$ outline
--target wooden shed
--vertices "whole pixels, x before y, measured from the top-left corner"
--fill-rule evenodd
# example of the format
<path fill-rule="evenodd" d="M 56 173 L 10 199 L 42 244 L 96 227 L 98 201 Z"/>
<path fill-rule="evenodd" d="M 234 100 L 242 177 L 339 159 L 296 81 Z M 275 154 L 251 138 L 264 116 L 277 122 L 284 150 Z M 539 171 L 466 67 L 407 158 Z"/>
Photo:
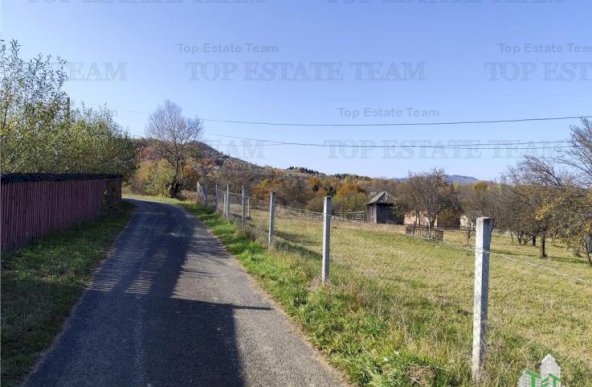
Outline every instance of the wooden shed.
<path fill-rule="evenodd" d="M 393 212 L 394 201 L 391 195 L 388 192 L 384 191 L 379 193 L 372 195 L 366 206 L 366 218 L 369 223 L 397 223 Z"/>

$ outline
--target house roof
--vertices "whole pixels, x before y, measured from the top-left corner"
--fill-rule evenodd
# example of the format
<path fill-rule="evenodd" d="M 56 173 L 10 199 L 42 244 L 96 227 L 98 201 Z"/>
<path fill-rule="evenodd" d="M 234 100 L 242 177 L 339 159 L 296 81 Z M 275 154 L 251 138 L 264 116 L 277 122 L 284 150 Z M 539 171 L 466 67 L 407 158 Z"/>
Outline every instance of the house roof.
<path fill-rule="evenodd" d="M 391 205 L 393 204 L 393 200 L 392 195 L 385 191 L 383 191 L 374 195 L 373 195 L 367 203 L 367 205 L 380 204 Z"/>

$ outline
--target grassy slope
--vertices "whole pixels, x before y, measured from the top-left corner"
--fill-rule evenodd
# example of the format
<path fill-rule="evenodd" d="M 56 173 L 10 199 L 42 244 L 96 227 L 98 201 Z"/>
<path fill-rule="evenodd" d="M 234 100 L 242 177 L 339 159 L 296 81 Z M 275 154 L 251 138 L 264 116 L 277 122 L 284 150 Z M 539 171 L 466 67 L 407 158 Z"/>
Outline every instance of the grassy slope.
<path fill-rule="evenodd" d="M 96 221 L 76 226 L 67 231 L 51 235 L 39 241 L 32 243 L 15 253 L 2 257 L 1 289 L 2 293 L 2 386 L 16 385 L 27 375 L 39 357 L 41 352 L 48 348 L 55 336 L 61 331 L 63 322 L 70 314 L 72 308 L 79 299 L 93 272 L 99 262 L 104 258 L 114 239 L 125 226 L 134 207 L 128 203 L 123 203 L 117 208 L 112 210 L 105 216 Z"/>
<path fill-rule="evenodd" d="M 467 367 L 470 355 L 473 278 L 473 249 L 415 239 L 400 235 L 389 227 L 379 228 L 356 224 L 337 223 L 332 226 L 332 261 L 339 277 L 348 278 L 343 283 L 366 283 L 369 290 L 359 287 L 351 295 L 370 299 L 371 306 L 388 310 L 388 320 L 394 324 L 390 332 L 398 332 L 404 336 L 400 345 L 437 362 L 437 367 L 450 373 L 466 383 Z M 512 249 L 508 238 L 495 236 L 493 251 L 501 250 L 524 262 L 515 262 L 496 254 L 491 256 L 490 293 L 490 321 L 491 331 L 489 338 L 488 383 L 492 385 L 513 383 L 523 367 L 537 368 L 537 362 L 549 351 L 558 358 L 567 380 L 573 385 L 592 385 L 592 311 L 589 306 L 592 295 L 592 271 L 583 259 L 568 258 L 565 249 L 553 248 L 552 252 L 559 255 L 543 262 L 536 257 L 537 249 L 522 246 Z M 314 252 L 320 251 L 320 224 L 281 214 L 276 223 L 283 244 Z M 544 268 L 534 267 L 525 263 L 542 264 L 573 277 L 566 278 Z M 573 276 L 583 278 L 585 282 L 574 280 Z"/>
<path fill-rule="evenodd" d="M 269 252 L 217 216 L 185 203 L 186 208 L 195 212 L 240 260 L 245 267 L 303 328 L 315 345 L 325 353 L 332 363 L 344 371 L 353 383 L 364 385 L 471 385 L 469 364 L 471 353 L 473 253 L 471 249 L 464 249 L 462 235 L 457 236 L 456 246 L 409 238 L 392 229 L 334 224 L 332 235 L 332 264 L 331 285 L 319 286 L 321 224 L 279 214 L 276 220 L 277 236 L 276 250 Z M 568 274 L 584 278 L 587 283 L 560 277 L 546 270 L 492 255 L 490 282 L 490 321 L 489 347 L 485 385 L 513 385 L 523 368 L 538 369 L 537 362 L 550 352 L 558 359 L 564 380 L 572 386 L 592 386 L 592 312 L 590 308 L 592 271 L 583 260 L 574 260 L 560 248 L 552 248 L 554 258 L 543 263 Z M 521 260 L 538 263 L 536 248 L 514 246 L 501 237 L 495 237 L 494 250 L 502 250 Z M 252 211 L 255 223 L 264 224 L 265 214 Z"/>

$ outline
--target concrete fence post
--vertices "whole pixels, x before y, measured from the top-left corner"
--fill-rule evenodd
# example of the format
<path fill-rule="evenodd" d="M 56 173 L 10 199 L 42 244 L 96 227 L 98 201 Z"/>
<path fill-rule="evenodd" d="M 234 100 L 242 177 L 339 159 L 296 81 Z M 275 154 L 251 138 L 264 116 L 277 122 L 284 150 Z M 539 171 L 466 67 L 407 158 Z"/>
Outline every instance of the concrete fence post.
<path fill-rule="evenodd" d="M 244 186 L 242 186 L 241 189 L 241 205 L 242 209 L 241 216 L 241 226 L 244 230 L 246 223 L 246 191 Z"/>
<path fill-rule="evenodd" d="M 481 379 L 486 353 L 488 313 L 488 293 L 489 271 L 489 263 L 492 227 L 492 218 L 481 217 L 477 219 L 476 227 L 475 264 L 474 293 L 473 332 L 472 359 L 472 376 L 474 383 L 478 383 Z"/>
<path fill-rule="evenodd" d="M 230 219 L 230 186 L 231 185 L 227 184 L 226 196 L 225 203 L 225 208 L 224 213 L 225 211 L 225 217 L 227 220 Z"/>
<path fill-rule="evenodd" d="M 219 187 L 217 182 L 215 185 L 214 202 L 214 212 L 216 212 L 218 211 L 219 201 Z"/>
<path fill-rule="evenodd" d="M 275 192 L 270 192 L 269 213 L 269 220 L 268 241 L 268 248 L 271 248 L 273 245 L 274 231 L 275 223 L 274 225 L 275 219 Z"/>
<path fill-rule="evenodd" d="M 330 241 L 331 219 L 331 196 L 324 197 L 323 226 L 323 243 L 322 266 L 322 282 L 325 283 L 329 278 L 329 270 L 330 248 Z"/>
<path fill-rule="evenodd" d="M 207 187 L 204 183 L 203 188 L 204 202 L 204 206 L 207 208 L 209 204 L 208 197 L 208 192 Z"/>

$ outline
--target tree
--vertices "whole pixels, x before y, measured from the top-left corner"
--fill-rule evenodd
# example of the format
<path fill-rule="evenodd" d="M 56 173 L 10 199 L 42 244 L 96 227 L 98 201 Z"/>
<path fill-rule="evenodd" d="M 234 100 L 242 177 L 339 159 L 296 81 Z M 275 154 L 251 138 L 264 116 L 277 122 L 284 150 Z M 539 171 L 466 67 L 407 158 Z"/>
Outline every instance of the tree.
<path fill-rule="evenodd" d="M 581 126 L 571 126 L 570 145 L 558 159 L 559 163 L 571 169 L 575 174 L 571 184 L 566 186 L 561 195 L 554 195 L 553 200 L 545 207 L 545 211 L 551 214 L 556 227 L 555 231 L 558 236 L 578 251 L 582 246 L 592 267 L 592 190 L 592 122 L 583 117 Z"/>
<path fill-rule="evenodd" d="M 247 190 L 251 191 L 259 177 L 258 171 L 256 166 L 238 159 L 229 158 L 224 161 L 224 163 L 218 172 L 218 179 L 224 183 L 222 184 L 230 184 L 233 190 L 239 190 L 244 186 Z"/>
<path fill-rule="evenodd" d="M 431 238 L 431 232 L 438 216 L 441 212 L 448 208 L 453 208 L 457 206 L 456 193 L 452 184 L 447 183 L 443 170 L 434 169 L 431 173 L 420 175 L 411 176 L 407 182 L 404 196 L 407 202 L 406 205 L 415 212 L 416 219 L 420 219 L 421 216 L 425 216 L 428 221 L 428 237 Z"/>
<path fill-rule="evenodd" d="M 344 217 L 348 213 L 356 211 L 364 211 L 366 202 L 368 201 L 366 193 L 358 184 L 346 183 L 341 186 L 337 191 L 334 199 L 335 201 L 335 211 L 343 214 Z"/>
<path fill-rule="evenodd" d="M 553 196 L 552 200 L 539 211 L 546 214 L 550 217 L 554 233 L 570 247 L 574 248 L 576 253 L 580 252 L 583 247 L 589 263 L 592 267 L 592 245 L 591 241 L 592 229 L 592 192 L 573 185 L 567 185 Z"/>
<path fill-rule="evenodd" d="M 87 108 L 83 105 L 79 108 L 71 108 L 68 95 L 61 89 L 67 77 L 63 70 L 64 60 L 57 58 L 57 68 L 50 56 L 39 56 L 29 61 L 20 58 L 19 46 L 15 40 L 8 45 L 0 40 L 0 67 L 2 71 L 2 79 L 0 85 L 0 132 L 2 148 L 1 168 L 4 173 L 17 172 L 25 173 L 30 172 L 60 173 L 67 172 L 106 173 L 122 174 L 125 178 L 130 177 L 137 165 L 136 157 L 137 145 L 114 121 L 112 113 L 107 108 L 95 109 Z"/>
<path fill-rule="evenodd" d="M 579 183 L 589 188 L 592 186 L 592 122 L 584 117 L 582 120 L 582 127 L 574 126 L 571 127 L 570 146 L 559 159 L 559 162 L 572 168 L 578 172 Z"/>
<path fill-rule="evenodd" d="M 138 164 L 138 143 L 127 135 L 113 119 L 112 112 L 105 108 L 99 109 L 87 108 L 83 106 L 71 111 L 69 125 L 63 134 L 62 143 L 65 149 L 61 153 L 59 164 L 49 171 L 103 173 L 122 174 L 126 180 L 130 178 L 137 168 Z"/>
<path fill-rule="evenodd" d="M 478 184 L 460 187 L 459 192 L 459 200 L 464 216 L 469 220 L 465 230 L 466 234 L 466 244 L 470 243 L 471 233 L 475 226 L 477 218 L 483 216 L 482 205 L 483 191 L 487 189 L 487 185 L 482 185 Z"/>
<path fill-rule="evenodd" d="M 2 80 L 0 86 L 0 134 L 2 138 L 2 172 L 37 172 L 47 165 L 56 163 L 59 159 L 58 154 L 63 148 L 60 143 L 59 135 L 67 124 L 68 98 L 62 87 L 67 77 L 63 69 L 64 61 L 58 57 L 56 66 L 50 56 L 39 56 L 28 61 L 20 59 L 20 47 L 14 39 L 9 45 L 0 39 L 0 66 L 2 73 Z"/>
<path fill-rule="evenodd" d="M 565 172 L 559 171 L 551 161 L 542 159 L 532 156 L 526 156 L 524 160 L 520 162 L 514 167 L 510 168 L 506 178 L 510 182 L 509 191 L 516 206 L 516 220 L 514 224 L 531 232 L 534 245 L 537 235 L 540 239 L 540 258 L 546 258 L 546 238 L 553 225 L 553 213 L 549 205 L 557 197 L 563 194 L 565 186 L 571 178 Z"/>
<path fill-rule="evenodd" d="M 495 222 L 496 217 L 495 204 L 496 204 L 495 195 L 495 186 L 483 181 L 470 185 L 459 186 L 458 193 L 459 204 L 464 215 L 469 220 L 465 230 L 466 234 L 466 243 L 469 244 L 472 231 L 475 227 L 477 218 L 485 216 L 492 217 Z"/>
<path fill-rule="evenodd" d="M 158 106 L 154 113 L 148 118 L 147 132 L 147 136 L 154 140 L 154 146 L 158 153 L 163 158 L 170 164 L 174 171 L 174 173 L 169 184 L 168 192 L 170 197 L 179 197 L 184 180 L 184 168 L 189 156 L 189 145 L 197 140 L 202 131 L 202 121 L 198 118 L 190 119 L 183 116 L 181 107 L 167 99 L 162 106 Z"/>
<path fill-rule="evenodd" d="M 509 184 L 504 184 L 500 197 L 500 206 L 502 209 L 495 221 L 496 227 L 503 230 L 509 230 L 513 241 L 515 236 L 519 244 L 524 245 L 531 239 L 534 245 L 536 238 L 536 224 L 535 214 L 531 207 L 531 204 L 525 199 L 529 195 L 523 196 L 521 187 L 517 189 Z"/>

